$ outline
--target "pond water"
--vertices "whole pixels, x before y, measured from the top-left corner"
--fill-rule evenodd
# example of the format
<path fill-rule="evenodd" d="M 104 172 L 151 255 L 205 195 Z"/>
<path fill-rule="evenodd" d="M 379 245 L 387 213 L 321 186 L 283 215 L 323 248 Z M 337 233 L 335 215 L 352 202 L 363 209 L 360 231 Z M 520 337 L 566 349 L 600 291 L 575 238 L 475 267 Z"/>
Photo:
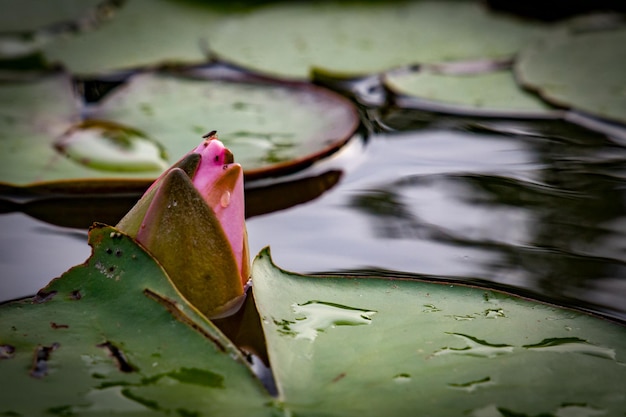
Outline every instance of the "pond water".
<path fill-rule="evenodd" d="M 467 123 L 434 118 L 425 123 L 420 113 L 409 113 L 369 116 L 370 132 L 358 134 L 335 155 L 291 176 L 247 183 L 248 239 L 252 255 L 269 244 L 274 260 L 281 268 L 304 273 L 348 273 L 456 280 L 509 289 L 531 297 L 600 313 L 622 320 L 626 319 L 626 220 L 625 201 L 626 148 L 601 135 L 569 126 L 532 130 L 538 122 Z M 35 293 L 52 278 L 87 258 L 86 227 L 92 221 L 115 222 L 139 196 L 124 195 L 98 198 L 3 202 L 0 218 L 0 267 L 2 271 L 0 299 L 5 300 Z"/>

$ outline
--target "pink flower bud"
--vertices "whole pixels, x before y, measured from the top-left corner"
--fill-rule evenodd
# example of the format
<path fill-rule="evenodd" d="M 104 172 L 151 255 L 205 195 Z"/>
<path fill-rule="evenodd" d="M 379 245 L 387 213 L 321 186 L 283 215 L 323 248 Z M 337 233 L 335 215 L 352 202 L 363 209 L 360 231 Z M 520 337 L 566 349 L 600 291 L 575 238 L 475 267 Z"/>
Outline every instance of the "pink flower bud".
<path fill-rule="evenodd" d="M 216 134 L 211 132 L 206 140 L 191 152 L 201 155 L 200 163 L 192 177 L 192 181 L 195 187 L 217 216 L 229 241 L 237 262 L 243 284 L 245 285 L 248 279 L 249 263 L 247 236 L 245 225 L 245 213 L 243 171 L 239 164 L 235 163 L 232 153 L 218 140 Z"/>
<path fill-rule="evenodd" d="M 249 257 L 245 219 L 243 171 L 240 165 L 233 162 L 232 153 L 215 137 L 215 132 L 211 132 L 201 144 L 166 171 L 154 182 L 139 201 L 118 224 L 117 228 L 129 235 L 148 250 L 163 267 L 175 286 L 186 299 L 208 317 L 225 315 L 243 300 L 244 287 L 249 277 Z"/>

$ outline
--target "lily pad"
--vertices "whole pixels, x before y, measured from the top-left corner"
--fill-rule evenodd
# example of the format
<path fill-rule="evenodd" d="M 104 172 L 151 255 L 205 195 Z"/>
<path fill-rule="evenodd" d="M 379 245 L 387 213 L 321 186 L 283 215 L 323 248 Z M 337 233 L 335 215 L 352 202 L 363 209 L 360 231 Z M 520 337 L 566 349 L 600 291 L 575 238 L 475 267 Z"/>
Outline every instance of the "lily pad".
<path fill-rule="evenodd" d="M 0 0 L 0 56 L 4 58 L 11 58 L 35 52 L 40 47 L 61 35 L 78 32 L 92 28 L 101 23 L 110 15 L 112 10 L 119 5 L 119 1 L 113 0 L 51 0 L 43 2 L 36 0 L 25 0 L 17 2 L 12 0 Z"/>
<path fill-rule="evenodd" d="M 206 61 L 206 41 L 211 33 L 216 30 L 215 24 L 221 14 L 206 2 L 175 1 L 167 0 L 130 0 L 118 11 L 112 20 L 98 30 L 50 43 L 43 50 L 45 56 L 52 62 L 60 62 L 73 73 L 85 76 L 166 63 L 196 63 Z"/>
<path fill-rule="evenodd" d="M 515 73 L 522 85 L 537 92 L 542 98 L 556 105 L 583 111 L 593 115 L 626 124 L 626 97 L 624 93 L 626 84 L 626 47 L 626 28 L 616 30 L 576 33 L 564 33 L 557 37 L 550 38 L 527 47 L 521 52 L 516 62 Z"/>
<path fill-rule="evenodd" d="M 166 274 L 156 261 L 128 237 L 111 227 L 97 226 L 89 232 L 93 253 L 87 262 L 72 269 L 40 291 L 34 298 L 4 304 L 0 310 L 0 373 L 11 381 L 0 390 L 0 415 L 73 415 L 91 413 L 106 415 L 117 412 L 121 415 L 238 415 L 272 415 L 271 398 L 254 376 L 237 349 L 206 319 L 187 303 L 175 290 Z"/>
<path fill-rule="evenodd" d="M 148 73 L 131 77 L 128 84 L 111 93 L 100 105 L 91 109 L 88 119 L 84 119 L 82 105 L 74 93 L 71 79 L 67 74 L 59 73 L 30 82 L 0 84 L 0 101 L 13 104 L 0 110 L 0 185 L 35 188 L 45 185 L 50 189 L 63 190 L 75 188 L 82 190 L 116 189 L 146 187 L 167 167 L 195 146 L 200 137 L 209 130 L 217 129 L 221 140 L 234 151 L 248 178 L 281 174 L 298 170 L 331 153 L 348 141 L 360 122 L 355 108 L 346 98 L 322 88 L 304 84 L 259 83 L 254 84 L 194 79 Z"/>
<path fill-rule="evenodd" d="M 352 416 L 409 415 L 535 416 L 540 415 L 594 415 L 598 414 L 617 415 L 625 409 L 624 381 L 626 377 L 626 328 L 618 324 L 577 312 L 486 289 L 454 283 L 441 283 L 399 279 L 304 276 L 282 271 L 272 263 L 269 250 L 265 249 L 257 257 L 252 268 L 254 294 L 265 332 L 270 360 L 281 400 L 300 415 Z"/>
<path fill-rule="evenodd" d="M 489 12 L 477 2 L 441 1 L 418 1 L 414 2 L 328 2 L 312 4 L 304 2 L 285 2 L 259 8 L 244 14 L 232 14 L 224 17 L 208 39 L 210 47 L 219 57 L 242 66 L 267 73 L 294 78 L 307 78 L 313 68 L 344 75 L 363 75 L 409 64 L 469 59 L 510 57 L 527 42 L 534 39 L 546 29 L 544 25 L 526 22 Z"/>
<path fill-rule="evenodd" d="M 385 74 L 383 78 L 385 85 L 395 93 L 409 96 L 415 100 L 402 100 L 403 107 L 419 107 L 427 110 L 432 109 L 445 112 L 474 114 L 491 116 L 546 117 L 555 113 L 552 108 L 534 95 L 521 89 L 516 83 L 511 72 L 505 69 L 491 72 L 466 74 L 446 74 L 431 72 L 427 70 L 398 72 Z"/>
<path fill-rule="evenodd" d="M 0 16 L 0 26 L 4 32 L 21 32 L 34 31 L 55 24 L 77 20 L 100 3 L 112 3 L 99 0 L 50 0 L 43 3 L 37 0 L 25 0 L 17 2 L 10 0 L 0 0 L 0 10 L 5 11 Z"/>
<path fill-rule="evenodd" d="M 108 96 L 92 114 L 93 118 L 112 121 L 135 128 L 162 144 L 171 161 L 175 161 L 196 145 L 199 136 L 213 129 L 218 131 L 220 140 L 231 150 L 243 167 L 248 178 L 264 175 L 284 173 L 298 169 L 332 152 L 348 141 L 355 131 L 359 121 L 355 107 L 346 99 L 325 89 L 305 84 L 252 83 L 196 79 L 155 74 L 141 74 L 131 78 L 127 85 Z"/>
<path fill-rule="evenodd" d="M 74 93 L 71 79 L 66 73 L 58 73 L 28 82 L 0 83 L 0 101 L 13 104 L 0 108 L 0 184 L 7 185 L 22 186 L 40 183 L 58 182 L 70 179 L 99 179 L 124 181 L 133 178 L 138 179 L 146 185 L 162 172 L 164 165 L 155 158 L 152 166 L 142 163 L 146 169 L 128 173 L 128 169 L 116 171 L 110 169 L 98 170 L 90 163 L 78 162 L 65 156 L 58 148 L 63 148 L 63 141 L 66 135 L 76 135 L 76 126 L 82 125 L 81 103 Z M 108 165 L 114 164 L 115 160 L 106 158 Z M 124 165 L 128 166 L 128 159 L 124 158 Z M 93 155 L 99 158 L 103 155 Z M 110 146 L 111 151 L 116 147 Z M 77 185 L 84 189 L 82 184 Z"/>

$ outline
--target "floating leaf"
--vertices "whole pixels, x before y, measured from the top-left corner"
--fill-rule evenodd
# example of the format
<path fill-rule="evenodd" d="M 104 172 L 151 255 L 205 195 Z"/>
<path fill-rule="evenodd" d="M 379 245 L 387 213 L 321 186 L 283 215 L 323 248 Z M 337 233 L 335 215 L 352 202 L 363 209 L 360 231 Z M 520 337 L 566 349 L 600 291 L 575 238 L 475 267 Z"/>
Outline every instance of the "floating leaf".
<path fill-rule="evenodd" d="M 103 0 L 50 0 L 42 3 L 38 0 L 25 0 L 17 2 L 10 0 L 0 0 L 0 7 L 5 13 L 0 14 L 0 25 L 4 32 L 21 32 L 34 31 L 50 25 L 68 22 L 78 19 L 91 9 L 94 9 Z"/>
<path fill-rule="evenodd" d="M 548 116 L 552 112 L 550 107 L 532 94 L 523 90 L 518 86 L 509 70 L 502 70 L 490 72 L 470 74 L 442 74 L 422 70 L 418 71 L 385 74 L 383 79 L 386 86 L 394 92 L 414 97 L 416 101 L 403 101 L 403 106 L 416 107 L 447 112 L 464 112 L 468 114 L 487 114 L 491 116 L 516 116 L 521 117 L 540 116 Z"/>
<path fill-rule="evenodd" d="M 196 146 L 200 136 L 212 129 L 218 129 L 221 140 L 234 152 L 249 178 L 272 174 L 278 175 L 298 170 L 331 153 L 350 139 L 359 122 L 356 110 L 348 100 L 334 93 L 315 86 L 272 83 L 239 83 L 224 81 L 211 81 L 153 74 L 145 74 L 132 77 L 127 85 L 110 94 L 100 106 L 92 109 L 89 120 L 82 120 L 80 103 L 74 94 L 71 80 L 67 74 L 59 73 L 27 83 L 0 84 L 0 101 L 13 103 L 0 109 L 0 185 L 41 187 L 42 183 L 52 189 L 91 189 L 135 187 L 142 183 L 144 188 L 168 166 Z"/>
<path fill-rule="evenodd" d="M 85 75 L 95 75 L 117 70 L 129 69 L 141 66 L 152 66 L 163 63 L 198 63 L 206 60 L 206 44 L 220 14 L 205 2 L 172 1 L 168 0 L 132 0 L 116 13 L 114 19 L 95 31 L 59 40 L 46 46 L 44 50 L 45 55 L 51 62 L 59 62 L 74 73 Z"/>
<path fill-rule="evenodd" d="M 499 58 L 512 56 L 519 48 L 542 32 L 544 26 L 509 18 L 489 12 L 476 2 L 436 1 L 414 2 L 353 2 L 313 4 L 302 2 L 285 2 L 260 8 L 244 14 L 234 14 L 223 17 L 209 39 L 209 45 L 218 56 L 242 66 L 268 73 L 297 78 L 307 78 L 313 67 L 345 75 L 363 75 L 409 64 L 480 58 Z"/>
<path fill-rule="evenodd" d="M 542 98 L 556 105 L 575 109 L 615 121 L 626 123 L 626 48 L 626 28 L 615 30 L 577 33 L 564 33 L 557 37 L 548 38 L 524 49 L 516 62 L 515 73 L 522 85 L 536 91 Z"/>
<path fill-rule="evenodd" d="M 13 58 L 35 52 L 40 47 L 61 35 L 78 32 L 95 27 L 108 17 L 113 9 L 119 5 L 119 0 L 50 0 L 43 2 L 36 0 L 25 0 L 17 2 L 12 0 L 0 0 L 0 9 L 0 55 L 4 58 Z"/>
<path fill-rule="evenodd" d="M 78 98 L 74 95 L 72 81 L 66 73 L 57 73 L 28 82 L 0 83 L 0 101 L 12 104 L 0 109 L 0 184 L 20 186 L 55 182 L 71 179 L 103 179 L 105 183 L 115 180 L 131 183 L 130 179 L 134 178 L 142 181 L 144 185 L 156 178 L 162 169 L 155 169 L 150 172 L 141 171 L 137 172 L 104 170 L 94 169 L 93 165 L 77 162 L 67 157 L 58 149 L 64 138 L 81 124 L 81 107 Z M 117 158 L 106 157 L 105 161 L 108 166 L 128 164 L 127 156 L 122 157 L 118 151 Z M 104 156 L 95 153 L 91 156 L 96 160 Z M 158 158 L 153 158 L 153 162 L 159 165 Z M 84 187 L 84 183 L 77 183 L 78 188 Z M 78 156 L 87 157 L 84 152 Z"/>
<path fill-rule="evenodd" d="M 153 415 L 157 413 L 171 415 L 271 415 L 271 399 L 253 375 L 236 348 L 222 334 L 179 295 L 158 263 L 128 237 L 111 227 L 97 226 L 89 232 L 93 253 L 86 263 L 72 269 L 40 291 L 34 298 L 5 304 L 0 309 L 0 373 L 11 382 L 0 389 L 0 414 L 7 415 L 81 414 L 91 412 L 106 414 L 119 412 L 123 415 Z"/>
<path fill-rule="evenodd" d="M 299 415 L 351 416 L 410 415 L 486 415 L 500 417 L 516 415 L 571 415 L 565 412 L 584 411 L 618 415 L 626 406 L 623 381 L 626 377 L 626 327 L 581 313 L 531 301 L 500 292 L 463 285 L 399 279 L 303 276 L 279 270 L 271 261 L 269 250 L 265 249 L 257 256 L 252 268 L 254 295 L 266 335 L 269 357 L 281 399 Z"/>
<path fill-rule="evenodd" d="M 94 118 L 109 120 L 136 128 L 161 143 L 172 160 L 178 159 L 197 144 L 197 138 L 211 129 L 217 130 L 221 141 L 236 155 L 236 159 L 244 168 L 248 177 L 292 171 L 309 164 L 314 160 L 335 150 L 351 137 L 359 122 L 355 107 L 341 96 L 321 88 L 302 84 L 296 85 L 273 83 L 251 83 L 195 79 L 155 74 L 143 74 L 132 77 L 127 85 L 112 93 L 94 113 Z"/>

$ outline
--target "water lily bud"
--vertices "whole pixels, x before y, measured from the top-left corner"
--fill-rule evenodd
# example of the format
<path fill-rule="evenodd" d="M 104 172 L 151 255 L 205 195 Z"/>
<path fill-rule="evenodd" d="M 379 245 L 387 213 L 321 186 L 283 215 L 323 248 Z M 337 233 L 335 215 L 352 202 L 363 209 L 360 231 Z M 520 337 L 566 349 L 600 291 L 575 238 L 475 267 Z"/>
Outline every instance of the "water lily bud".
<path fill-rule="evenodd" d="M 138 202 L 118 224 L 117 228 L 131 236 L 149 251 L 163 267 L 181 294 L 192 304 L 210 318 L 227 314 L 243 300 L 244 286 L 248 279 L 249 257 L 244 212 L 243 170 L 239 164 L 234 163 L 232 154 L 213 134 L 159 177 Z"/>
<path fill-rule="evenodd" d="M 192 181 L 195 187 L 204 198 L 207 203 L 213 210 L 220 222 L 229 241 L 237 262 L 243 285 L 247 282 L 249 274 L 249 258 L 247 236 L 245 225 L 245 215 L 243 171 L 241 166 L 235 162 L 232 153 L 219 141 L 215 135 L 212 135 L 191 152 L 201 156 L 199 164 L 192 176 Z"/>

